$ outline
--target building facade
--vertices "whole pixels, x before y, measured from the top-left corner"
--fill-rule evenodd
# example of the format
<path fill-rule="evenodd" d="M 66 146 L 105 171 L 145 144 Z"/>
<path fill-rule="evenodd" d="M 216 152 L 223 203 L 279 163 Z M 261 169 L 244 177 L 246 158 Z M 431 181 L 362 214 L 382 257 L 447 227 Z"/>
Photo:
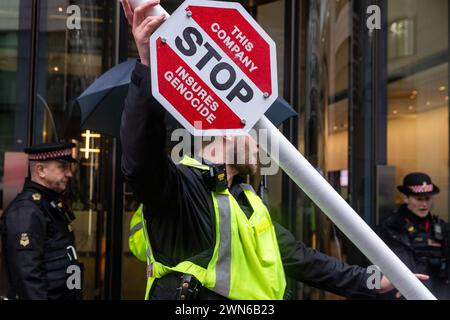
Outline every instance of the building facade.
<path fill-rule="evenodd" d="M 298 112 L 298 116 L 286 122 L 280 130 L 355 209 L 369 225 L 374 226 L 403 201 L 396 190 L 405 174 L 414 171 L 427 172 L 442 191 L 435 200 L 434 211 L 447 221 L 449 217 L 449 4 L 448 0 L 246 0 L 241 2 L 277 43 L 279 92 Z M 20 151 L 30 144 L 63 140 L 76 142 L 80 165 L 72 181 L 73 209 L 77 217 L 75 228 L 80 259 L 85 263 L 84 295 L 86 299 L 141 299 L 145 286 L 145 265 L 133 258 L 128 247 L 129 221 L 138 204 L 123 179 L 120 169 L 121 145 L 116 134 L 97 132 L 91 128 L 79 129 L 79 116 L 74 101 L 97 77 L 116 64 L 138 55 L 118 0 L 3 0 L 0 6 L 0 213 L 4 210 L 23 181 L 19 179 L 27 168 Z M 361 254 L 331 222 L 284 173 L 267 177 L 269 205 L 273 216 L 309 246 L 352 263 L 365 263 Z M 295 299 L 341 299 L 336 296 L 289 281 L 289 287 Z M 173 12 L 182 0 L 161 1 L 168 12 Z"/>

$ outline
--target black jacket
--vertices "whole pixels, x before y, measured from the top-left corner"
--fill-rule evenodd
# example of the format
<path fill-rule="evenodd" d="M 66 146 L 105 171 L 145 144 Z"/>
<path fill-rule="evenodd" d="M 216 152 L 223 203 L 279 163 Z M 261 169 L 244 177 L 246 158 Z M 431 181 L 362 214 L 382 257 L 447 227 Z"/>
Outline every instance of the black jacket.
<path fill-rule="evenodd" d="M 5 211 L 3 217 L 5 228 L 3 242 L 5 252 L 6 268 L 10 291 L 8 295 L 11 298 L 40 300 L 45 299 L 73 299 L 80 293 L 68 289 L 66 282 L 68 276 L 67 269 L 72 264 L 76 264 L 74 253 L 68 246 L 74 247 L 74 235 L 70 223 L 74 217 L 62 207 L 58 207 L 58 203 L 62 203 L 57 193 L 41 185 L 27 179 L 22 192 L 17 196 Z"/>
<path fill-rule="evenodd" d="M 425 245 L 427 238 L 434 240 L 432 229 L 437 219 L 441 225 L 445 239 L 442 243 L 442 254 L 444 259 L 448 259 L 448 252 L 449 248 L 448 237 L 448 225 L 442 220 L 430 215 L 422 219 L 413 214 L 406 205 L 402 205 L 399 210 L 385 220 L 378 226 L 376 230 L 380 237 L 405 264 L 413 273 L 429 274 L 430 279 L 423 282 L 428 289 L 439 299 L 450 299 L 449 272 L 448 260 L 447 262 L 446 277 L 439 276 L 439 269 L 430 265 L 429 258 L 424 257 L 424 252 L 437 249 Z M 419 249 L 411 243 L 418 237 L 424 239 L 424 247 Z M 381 298 L 388 299 L 394 299 L 394 294 L 392 292 L 381 296 Z M 417 234 L 410 234 L 407 229 L 412 228 Z M 425 230 L 426 224 L 428 226 Z"/>
<path fill-rule="evenodd" d="M 122 169 L 138 200 L 144 204 L 144 213 L 147 223 L 152 248 L 156 259 L 166 265 L 173 266 L 184 260 L 190 260 L 205 267 L 210 259 L 214 245 L 214 212 L 210 190 L 198 170 L 177 165 L 167 156 L 166 143 L 167 138 L 164 108 L 151 96 L 150 69 L 137 62 L 132 78 L 122 117 L 121 138 L 123 151 Z M 312 286 L 350 297 L 373 297 L 374 293 L 366 288 L 367 277 L 366 269 L 356 266 L 350 266 L 307 247 L 301 242 L 296 241 L 291 233 L 275 222 L 275 229 L 285 272 L 288 276 Z M 176 295 L 175 290 L 178 285 L 177 276 L 171 275 L 156 281 L 150 296 L 155 299 L 174 299 Z M 244 211 L 249 215 L 246 199 L 239 187 L 240 178 L 236 177 L 230 190 Z M 214 295 L 210 293 L 202 297 L 207 299 Z"/>

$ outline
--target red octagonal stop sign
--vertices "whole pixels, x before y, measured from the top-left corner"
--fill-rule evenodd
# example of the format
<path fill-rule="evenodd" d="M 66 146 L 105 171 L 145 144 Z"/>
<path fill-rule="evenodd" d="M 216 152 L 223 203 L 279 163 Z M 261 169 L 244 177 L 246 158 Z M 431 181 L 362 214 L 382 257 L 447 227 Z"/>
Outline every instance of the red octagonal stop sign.
<path fill-rule="evenodd" d="M 180 123 L 194 135 L 238 135 L 249 131 L 275 100 L 278 94 L 276 59 L 276 47 L 273 41 L 239 3 L 199 0 L 186 0 L 173 14 L 150 38 L 152 90 L 154 96 Z"/>

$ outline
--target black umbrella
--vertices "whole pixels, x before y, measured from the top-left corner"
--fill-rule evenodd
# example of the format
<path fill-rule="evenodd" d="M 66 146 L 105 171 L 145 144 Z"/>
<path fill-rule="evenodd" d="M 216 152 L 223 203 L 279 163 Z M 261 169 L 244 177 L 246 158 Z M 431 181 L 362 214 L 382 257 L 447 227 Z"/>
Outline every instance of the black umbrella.
<path fill-rule="evenodd" d="M 137 61 L 133 59 L 117 65 L 106 72 L 93 82 L 76 100 L 81 112 L 81 129 L 89 129 L 101 133 L 117 137 L 119 136 L 121 117 L 124 101 L 127 94 L 132 72 Z M 267 118 L 277 127 L 283 122 L 289 118 L 297 115 L 288 102 L 280 96 L 269 109 L 266 113 Z M 175 127 L 179 126 L 176 120 L 167 112 L 167 119 L 169 126 Z"/>
<path fill-rule="evenodd" d="M 127 94 L 132 72 L 137 61 L 135 59 L 120 63 L 103 74 L 92 83 L 76 100 L 81 112 L 81 129 L 87 129 L 117 137 L 119 136 L 120 124 L 124 101 Z"/>
<path fill-rule="evenodd" d="M 279 96 L 267 111 L 266 110 L 265 116 L 277 127 L 279 127 L 283 122 L 292 117 L 297 116 L 297 113 L 291 106 L 283 97 Z"/>

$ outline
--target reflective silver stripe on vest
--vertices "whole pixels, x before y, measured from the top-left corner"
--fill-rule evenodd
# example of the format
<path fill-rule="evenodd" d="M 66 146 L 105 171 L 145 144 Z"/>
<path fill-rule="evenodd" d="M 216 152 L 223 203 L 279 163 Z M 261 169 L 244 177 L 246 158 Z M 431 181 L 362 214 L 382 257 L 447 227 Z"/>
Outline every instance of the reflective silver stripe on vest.
<path fill-rule="evenodd" d="M 147 231 L 147 227 L 143 228 L 142 229 L 144 233 L 145 242 L 147 258 L 147 265 L 148 263 L 149 267 L 152 262 L 152 254 L 150 248 L 150 244 L 148 235 Z M 143 226 L 147 226 L 145 224 L 144 216 L 143 212 L 143 208 L 141 208 L 140 216 L 141 220 L 140 224 Z"/>
<path fill-rule="evenodd" d="M 253 193 L 253 194 L 257 194 L 256 193 L 254 189 L 253 186 L 249 185 L 250 184 L 241 183 L 240 185 L 242 189 L 248 190 L 249 191 Z"/>
<path fill-rule="evenodd" d="M 152 263 L 152 255 L 150 250 L 148 246 L 146 246 L 146 251 L 148 262 L 149 260 L 148 264 L 151 263 Z"/>
<path fill-rule="evenodd" d="M 130 229 L 130 235 L 128 236 L 132 237 L 135 233 L 141 229 L 142 229 L 142 222 L 139 222 Z"/>
<path fill-rule="evenodd" d="M 225 297 L 228 297 L 230 292 L 231 266 L 231 212 L 229 199 L 229 195 L 216 194 L 216 198 L 218 206 L 220 222 L 219 224 L 220 232 L 220 236 L 216 269 L 216 279 L 215 292 Z"/>

